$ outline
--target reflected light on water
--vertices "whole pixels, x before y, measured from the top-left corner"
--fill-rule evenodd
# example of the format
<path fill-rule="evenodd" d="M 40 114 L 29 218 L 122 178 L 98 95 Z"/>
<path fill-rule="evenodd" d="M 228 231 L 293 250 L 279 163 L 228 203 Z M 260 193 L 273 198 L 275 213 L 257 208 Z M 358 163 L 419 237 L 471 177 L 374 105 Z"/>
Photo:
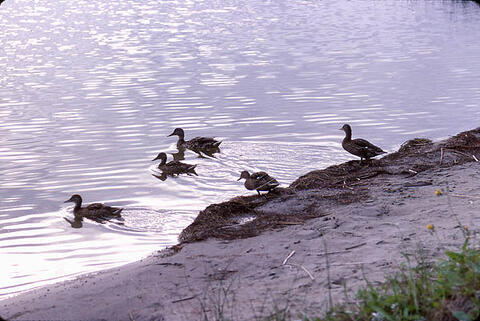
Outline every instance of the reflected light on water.
<path fill-rule="evenodd" d="M 242 170 L 269 172 L 284 186 L 309 171 L 353 158 L 340 147 L 343 134 L 337 130 L 344 123 L 352 124 L 354 136 L 370 139 L 390 152 L 406 140 L 418 136 L 440 138 L 478 126 L 480 93 L 479 76 L 480 7 L 471 2 L 445 1 L 253 1 L 130 1 L 112 2 L 90 1 L 35 1 L 19 0 L 3 2 L 0 12 L 0 174 L 0 261 L 5 262 L 0 273 L 0 297 L 64 278 L 131 262 L 176 242 L 177 235 L 205 206 L 238 195 L 251 195 L 237 179 Z M 182 176 L 157 179 L 152 159 L 160 152 L 175 153 L 175 138 L 166 137 L 175 127 L 184 127 L 187 140 L 197 136 L 215 136 L 224 141 L 214 158 L 201 158 L 193 152 L 185 152 L 186 163 L 197 164 L 198 177 Z M 81 194 L 86 203 L 101 202 L 124 208 L 124 220 L 100 223 L 84 220 L 81 228 L 72 228 L 64 218 L 73 219 L 72 208 L 62 202 L 75 193 Z"/>

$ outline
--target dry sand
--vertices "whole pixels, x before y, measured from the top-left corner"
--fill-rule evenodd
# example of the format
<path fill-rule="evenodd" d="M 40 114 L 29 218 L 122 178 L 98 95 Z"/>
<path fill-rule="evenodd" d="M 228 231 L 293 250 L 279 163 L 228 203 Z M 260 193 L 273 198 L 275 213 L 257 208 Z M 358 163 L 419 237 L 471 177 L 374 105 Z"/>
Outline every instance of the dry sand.
<path fill-rule="evenodd" d="M 402 147 L 398 153 L 391 154 L 366 166 L 354 161 L 307 174 L 287 188 L 270 195 L 239 198 L 206 209 L 193 224 L 182 233 L 180 245 L 157 253 L 141 261 L 118 268 L 82 276 L 76 279 L 40 288 L 0 302 L 0 315 L 8 320 L 79 320 L 208 320 L 220 320 L 215 316 L 221 313 L 229 320 L 258 320 L 286 307 L 293 319 L 303 316 L 319 316 L 328 308 L 330 300 L 336 303 L 345 301 L 345 287 L 350 297 L 368 281 L 379 282 L 398 265 L 405 262 L 403 254 L 421 254 L 428 259 L 442 258 L 446 249 L 457 249 L 464 240 L 464 225 L 474 237 L 479 227 L 478 208 L 480 193 L 477 189 L 480 179 L 480 163 L 474 159 L 480 157 L 480 130 L 476 129 L 435 144 L 419 139 Z M 434 231 L 427 230 L 427 224 L 434 224 Z M 435 190 L 442 190 L 442 195 L 436 195 Z M 209 214 L 221 216 L 213 220 Z M 242 225 L 242 219 L 251 218 Z"/>

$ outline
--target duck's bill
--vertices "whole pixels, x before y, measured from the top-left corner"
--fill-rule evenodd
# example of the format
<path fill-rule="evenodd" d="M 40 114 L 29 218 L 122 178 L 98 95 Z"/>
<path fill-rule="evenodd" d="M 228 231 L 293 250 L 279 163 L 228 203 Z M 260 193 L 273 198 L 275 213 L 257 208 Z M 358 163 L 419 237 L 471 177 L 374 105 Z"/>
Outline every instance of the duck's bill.
<path fill-rule="evenodd" d="M 175 133 L 171 133 L 171 134 L 166 137 L 169 137 L 175 135 L 173 134 Z"/>
<path fill-rule="evenodd" d="M 66 203 L 71 202 L 70 198 L 69 200 L 64 201 L 64 203 Z"/>
<path fill-rule="evenodd" d="M 243 178 L 241 177 L 236 180 L 239 181 Z"/>

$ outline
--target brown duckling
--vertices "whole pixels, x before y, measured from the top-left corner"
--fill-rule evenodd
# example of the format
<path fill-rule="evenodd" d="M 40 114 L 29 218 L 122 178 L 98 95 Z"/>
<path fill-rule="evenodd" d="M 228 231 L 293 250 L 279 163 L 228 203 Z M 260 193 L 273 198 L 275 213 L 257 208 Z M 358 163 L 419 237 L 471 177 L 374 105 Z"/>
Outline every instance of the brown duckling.
<path fill-rule="evenodd" d="M 209 150 L 218 150 L 221 141 L 218 141 L 213 138 L 209 137 L 196 137 L 190 140 L 185 141 L 184 136 L 184 130 L 181 128 L 176 128 L 171 134 L 166 137 L 177 135 L 179 138 L 177 142 L 177 148 L 186 148 L 198 153 L 202 151 Z"/>
<path fill-rule="evenodd" d="M 344 131 L 346 135 L 342 142 L 342 147 L 348 152 L 361 158 L 360 162 L 361 164 L 363 159 L 368 160 L 371 158 L 385 153 L 387 153 L 380 148 L 372 144 L 366 140 L 359 138 L 351 140 L 352 134 L 352 130 L 349 124 L 345 124 L 339 129 Z"/>
<path fill-rule="evenodd" d="M 242 171 L 239 180 L 243 178 L 246 179 L 244 186 L 249 190 L 256 190 L 260 196 L 260 191 L 266 191 L 270 192 L 271 190 L 275 188 L 279 185 L 278 181 L 274 178 L 270 176 L 265 172 L 262 171 L 250 174 L 248 171 Z"/>
<path fill-rule="evenodd" d="M 82 207 L 82 199 L 80 195 L 75 194 L 71 196 L 72 197 L 63 203 L 72 202 L 76 204 L 73 211 L 75 218 L 81 218 L 85 217 L 90 219 L 97 220 L 102 218 L 113 217 L 121 217 L 120 213 L 124 208 L 111 207 L 100 203 L 95 203 Z"/>
<path fill-rule="evenodd" d="M 195 167 L 198 165 L 192 165 L 184 163 L 174 160 L 167 163 L 167 157 L 166 153 L 162 152 L 161 152 L 152 161 L 159 159 L 161 160 L 161 162 L 158 166 L 158 170 L 159 169 L 166 174 L 172 175 L 176 175 L 184 173 L 189 175 L 193 174 L 198 176 L 198 175 L 195 171 Z"/>

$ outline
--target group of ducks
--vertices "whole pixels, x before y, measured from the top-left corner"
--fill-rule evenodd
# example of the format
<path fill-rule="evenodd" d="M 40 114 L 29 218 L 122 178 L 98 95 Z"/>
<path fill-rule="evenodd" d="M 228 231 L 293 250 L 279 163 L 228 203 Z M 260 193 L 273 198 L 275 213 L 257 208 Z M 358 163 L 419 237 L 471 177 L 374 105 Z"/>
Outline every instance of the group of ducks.
<path fill-rule="evenodd" d="M 84 217 L 97 221 L 101 221 L 116 217 L 121 218 L 122 208 L 113 207 L 98 203 L 91 204 L 82 208 L 82 199 L 80 195 L 76 194 L 70 197 L 66 202 L 72 202 L 76 204 L 73 210 L 75 221 L 64 218 L 74 227 L 81 227 L 81 222 Z M 339 130 L 345 131 L 345 136 L 342 142 L 342 146 L 345 150 L 354 155 L 360 157 L 360 165 L 363 160 L 369 161 L 372 158 L 385 153 L 382 149 L 361 138 L 352 139 L 352 130 L 350 125 L 346 124 Z M 214 153 L 219 152 L 219 147 L 222 142 L 210 137 L 196 137 L 186 142 L 185 137 L 184 130 L 180 128 L 176 128 L 169 136 L 178 136 L 177 147 L 182 153 L 186 149 L 192 150 L 200 155 L 203 153 L 211 156 Z M 265 172 L 256 172 L 251 174 L 247 171 L 242 171 L 238 180 L 245 179 L 244 185 L 247 190 L 256 190 L 259 195 L 261 191 L 269 192 L 279 185 L 278 181 Z M 167 163 L 167 154 L 161 151 L 154 160 L 160 160 L 158 167 L 164 174 L 172 176 L 181 174 L 196 175 L 195 169 L 196 165 L 187 164 L 175 159 Z"/>

